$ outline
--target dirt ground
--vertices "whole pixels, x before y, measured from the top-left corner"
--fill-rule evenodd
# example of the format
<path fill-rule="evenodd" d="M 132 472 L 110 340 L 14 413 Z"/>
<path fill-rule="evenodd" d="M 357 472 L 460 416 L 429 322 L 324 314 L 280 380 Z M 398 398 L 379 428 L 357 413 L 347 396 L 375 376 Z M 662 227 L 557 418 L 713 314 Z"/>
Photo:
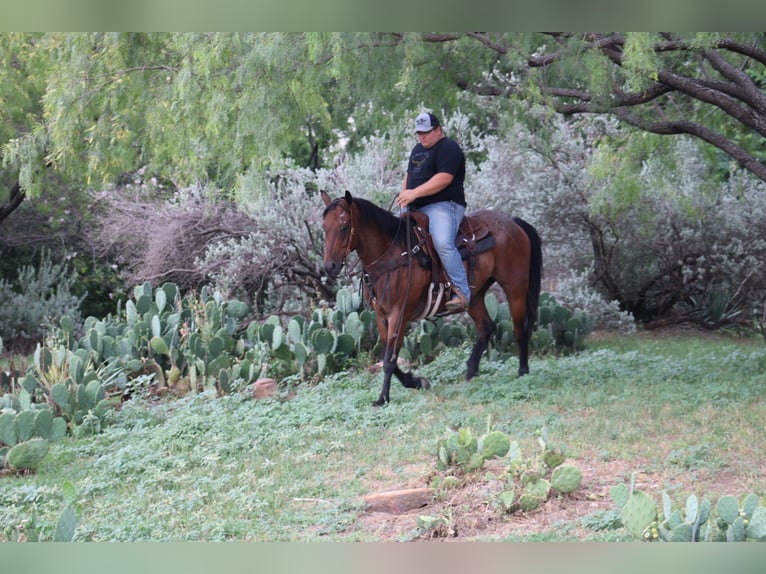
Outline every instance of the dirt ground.
<path fill-rule="evenodd" d="M 618 484 L 628 484 L 632 473 L 636 472 L 636 488 L 648 492 L 661 507 L 662 492 L 670 483 L 678 492 L 695 493 L 713 498 L 712 503 L 725 493 L 737 496 L 753 491 L 764 473 L 756 471 L 751 478 L 734 476 L 726 471 L 697 472 L 686 475 L 664 471 L 643 473 L 635 462 L 630 465 L 620 461 L 602 461 L 595 458 L 567 462 L 575 465 L 581 470 L 583 478 L 580 488 L 565 496 L 552 496 L 536 511 L 505 513 L 493 500 L 495 494 L 503 489 L 499 481 L 487 480 L 487 472 L 499 477 L 503 472 L 503 466 L 488 460 L 483 470 L 463 478 L 459 487 L 438 493 L 429 505 L 398 515 L 381 512 L 364 512 L 348 532 L 384 541 L 410 540 L 477 541 L 515 539 L 540 533 L 558 531 L 569 539 L 585 540 L 598 533 L 582 525 L 582 519 L 600 511 L 617 510 L 609 491 Z M 382 491 L 429 486 L 434 471 L 423 470 L 424 479 L 404 485 L 378 485 Z M 417 530 L 420 515 L 443 518 L 436 527 L 424 532 Z M 676 508 L 686 501 L 671 494 Z"/>
<path fill-rule="evenodd" d="M 675 508 L 682 507 L 685 502 L 680 493 L 694 493 L 715 503 L 719 497 L 728 494 L 739 497 L 747 493 L 763 491 L 766 464 L 750 464 L 746 474 L 724 469 L 703 469 L 687 472 L 666 469 L 650 470 L 657 467 L 650 461 L 603 461 L 595 451 L 576 460 L 565 461 L 578 467 L 582 473 L 582 482 L 579 488 L 567 496 L 553 496 L 536 511 L 505 513 L 493 499 L 503 487 L 500 483 L 487 480 L 487 473 L 500 477 L 505 469 L 499 461 L 487 461 L 483 469 L 463 479 L 457 488 L 438 493 L 429 505 L 398 515 L 381 512 L 364 512 L 347 533 L 385 541 L 412 540 L 467 541 L 517 539 L 521 537 L 558 531 L 562 538 L 585 540 L 599 533 L 582 525 L 583 518 L 599 513 L 617 509 L 610 495 L 610 489 L 619 484 L 629 484 L 632 473 L 636 474 L 636 488 L 647 492 L 661 509 L 663 491 L 672 485 L 671 497 Z M 687 335 L 696 337 L 727 338 L 719 333 L 704 331 L 685 325 L 673 325 L 640 332 L 633 336 L 654 340 Z M 432 468 L 413 468 L 407 473 L 414 478 L 407 484 L 394 484 L 383 481 L 369 485 L 369 493 L 382 492 L 400 489 L 428 487 L 436 471 Z M 417 530 L 420 515 L 444 518 L 437 527 L 425 532 Z M 592 339 L 597 340 L 602 334 L 594 332 Z"/>

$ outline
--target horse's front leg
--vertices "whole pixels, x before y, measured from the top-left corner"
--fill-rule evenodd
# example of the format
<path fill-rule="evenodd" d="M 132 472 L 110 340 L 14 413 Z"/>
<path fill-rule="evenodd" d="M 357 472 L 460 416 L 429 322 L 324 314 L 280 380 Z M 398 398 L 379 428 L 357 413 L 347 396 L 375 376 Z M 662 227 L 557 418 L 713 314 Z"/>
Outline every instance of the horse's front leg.
<path fill-rule="evenodd" d="M 425 377 L 417 376 L 410 372 L 406 372 L 399 368 L 398 363 L 398 350 L 389 352 L 388 347 L 383 360 L 383 369 L 384 377 L 383 386 L 379 397 L 373 404 L 373 406 L 382 406 L 390 401 L 390 385 L 392 375 L 396 376 L 400 381 L 404 387 L 418 389 L 430 389 L 430 383 Z"/>
<path fill-rule="evenodd" d="M 393 350 L 390 345 L 386 345 L 384 353 L 383 364 L 383 372 L 384 376 L 383 385 L 379 396 L 377 400 L 373 402 L 373 406 L 379 407 L 384 405 L 390 401 L 390 387 L 391 377 L 398 368 L 396 365 L 396 357 L 392 358 Z"/>
<path fill-rule="evenodd" d="M 392 321 L 390 315 L 387 321 L 381 321 L 379 325 L 379 332 L 383 333 L 381 326 L 389 327 L 385 330 L 385 341 L 381 341 L 385 346 L 383 365 L 384 380 L 379 398 L 372 405 L 381 406 L 390 401 L 390 390 L 391 376 L 395 375 L 406 388 L 430 389 L 430 382 L 423 377 L 416 377 L 410 372 L 406 372 L 398 367 L 398 354 L 403 342 L 403 338 L 407 327 L 407 322 L 398 320 L 398 315 L 394 314 L 396 320 Z"/>

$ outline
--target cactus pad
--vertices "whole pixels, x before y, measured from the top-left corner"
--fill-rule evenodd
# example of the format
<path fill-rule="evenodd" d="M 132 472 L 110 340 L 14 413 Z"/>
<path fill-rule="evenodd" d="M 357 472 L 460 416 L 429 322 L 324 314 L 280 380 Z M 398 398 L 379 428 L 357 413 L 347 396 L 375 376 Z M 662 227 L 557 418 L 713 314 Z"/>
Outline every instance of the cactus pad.
<path fill-rule="evenodd" d="M 541 503 L 541 499 L 535 496 L 528 493 L 523 493 L 520 497 L 518 503 L 521 510 L 526 512 L 534 510 L 538 508 Z"/>
<path fill-rule="evenodd" d="M 692 525 L 685 522 L 672 529 L 668 537 L 668 541 L 673 542 L 688 542 L 692 541 L 693 531 Z"/>
<path fill-rule="evenodd" d="M 744 521 L 743 517 L 739 516 L 734 521 L 728 528 L 726 533 L 727 541 L 732 542 L 744 542 L 746 537 L 745 532 L 745 528 Z"/>
<path fill-rule="evenodd" d="M 655 503 L 649 495 L 642 491 L 634 491 L 629 497 L 621 511 L 621 518 L 626 528 L 631 534 L 637 538 L 641 536 L 646 526 L 656 519 L 657 510 Z"/>
<path fill-rule="evenodd" d="M 553 469 L 557 467 L 563 463 L 566 458 L 566 455 L 558 449 L 546 448 L 542 456 L 543 462 L 548 468 Z"/>
<path fill-rule="evenodd" d="M 571 492 L 578 488 L 582 480 L 582 473 L 577 467 L 570 465 L 561 465 L 554 470 L 551 476 L 551 487 L 559 493 L 566 494 Z"/>
<path fill-rule="evenodd" d="M 527 483 L 524 490 L 526 493 L 536 497 L 543 501 L 547 499 L 551 488 L 550 482 L 541 478 Z"/>
<path fill-rule="evenodd" d="M 150 345 L 153 351 L 154 352 L 161 355 L 168 355 L 170 351 L 167 342 L 160 336 L 154 336 L 150 341 Z"/>
<path fill-rule="evenodd" d="M 14 446 L 17 442 L 16 425 L 16 415 L 10 412 L 7 412 L 0 415 L 0 443 L 10 446 Z"/>
<path fill-rule="evenodd" d="M 719 517 L 724 520 L 727 524 L 731 525 L 739 516 L 739 506 L 737 501 L 733 496 L 727 495 L 720 498 L 716 506 L 716 511 Z"/>
<path fill-rule="evenodd" d="M 49 444 L 48 440 L 40 438 L 34 438 L 18 444 L 9 450 L 7 457 L 7 462 L 10 467 L 16 469 L 35 469 L 39 463 L 46 455 L 49 449 Z"/>
<path fill-rule="evenodd" d="M 746 532 L 747 537 L 760 541 L 766 541 L 766 508 L 759 506 L 753 510 Z"/>
<path fill-rule="evenodd" d="M 488 460 L 497 457 L 502 457 L 506 455 L 510 448 L 510 439 L 508 435 L 500 431 L 491 431 L 481 437 L 478 447 L 483 457 Z"/>

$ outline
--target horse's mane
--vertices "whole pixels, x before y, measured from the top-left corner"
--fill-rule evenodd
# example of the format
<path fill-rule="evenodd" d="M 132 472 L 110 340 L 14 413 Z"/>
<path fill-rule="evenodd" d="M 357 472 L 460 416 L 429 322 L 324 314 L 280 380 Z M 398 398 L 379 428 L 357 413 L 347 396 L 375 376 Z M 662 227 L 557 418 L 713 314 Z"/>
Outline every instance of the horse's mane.
<path fill-rule="evenodd" d="M 408 229 L 410 234 L 409 246 L 416 245 L 418 241 L 411 223 L 407 224 L 409 218 L 405 217 L 399 217 L 369 201 L 364 199 L 354 197 L 353 201 L 359 208 L 360 221 L 364 224 L 371 224 L 376 226 L 395 243 L 404 247 L 408 247 L 407 233 Z"/>
<path fill-rule="evenodd" d="M 417 245 L 417 239 L 411 225 L 406 225 L 406 219 L 398 217 L 368 200 L 362 198 L 354 197 L 352 201 L 358 209 L 361 226 L 370 225 L 376 227 L 398 245 L 407 246 L 407 230 L 410 229 L 410 245 Z M 345 199 L 340 198 L 326 208 L 325 213 L 336 203 L 345 202 Z"/>

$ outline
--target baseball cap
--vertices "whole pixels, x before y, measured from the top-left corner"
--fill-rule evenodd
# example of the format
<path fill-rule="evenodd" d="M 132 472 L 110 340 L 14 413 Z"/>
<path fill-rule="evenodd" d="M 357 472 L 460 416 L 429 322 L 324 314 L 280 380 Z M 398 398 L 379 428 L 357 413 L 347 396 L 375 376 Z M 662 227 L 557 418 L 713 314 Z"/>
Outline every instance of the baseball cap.
<path fill-rule="evenodd" d="M 415 120 L 415 132 L 427 132 L 441 125 L 437 117 L 430 113 L 425 113 L 425 112 L 418 115 Z"/>

